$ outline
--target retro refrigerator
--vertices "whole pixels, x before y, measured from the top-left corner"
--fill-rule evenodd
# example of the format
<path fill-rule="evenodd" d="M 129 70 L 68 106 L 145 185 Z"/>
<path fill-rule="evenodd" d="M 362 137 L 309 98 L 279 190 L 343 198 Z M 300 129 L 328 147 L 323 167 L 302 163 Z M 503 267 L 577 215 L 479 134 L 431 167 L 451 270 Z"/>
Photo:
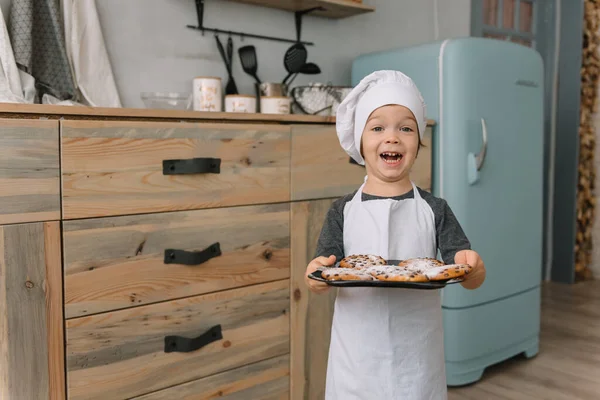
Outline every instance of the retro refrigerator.
<path fill-rule="evenodd" d="M 476 251 L 483 257 L 487 271 L 486 282 L 476 290 L 467 290 L 458 285 L 450 285 L 441 291 L 444 323 L 444 337 L 447 380 L 449 387 L 476 382 L 480 379 L 486 367 L 520 354 L 531 357 L 538 353 L 540 322 L 540 288 L 542 272 L 543 216 L 543 161 L 544 157 L 543 128 L 543 63 L 539 54 L 533 49 L 509 42 L 482 38 L 459 38 L 405 48 L 362 55 L 352 62 L 352 84 L 356 85 L 363 77 L 376 70 L 386 69 L 399 70 L 412 78 L 420 89 L 428 107 L 427 116 L 437 122 L 433 130 L 432 193 L 446 200 L 461 224 Z"/>

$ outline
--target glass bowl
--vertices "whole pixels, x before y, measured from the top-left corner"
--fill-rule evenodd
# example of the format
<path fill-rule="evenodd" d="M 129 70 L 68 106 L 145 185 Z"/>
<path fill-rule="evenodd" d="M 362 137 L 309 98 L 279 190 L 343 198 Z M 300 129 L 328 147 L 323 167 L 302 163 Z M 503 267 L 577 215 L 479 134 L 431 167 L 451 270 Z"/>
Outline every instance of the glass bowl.
<path fill-rule="evenodd" d="M 160 109 L 183 110 L 188 110 L 191 108 L 192 98 L 191 94 L 187 93 L 167 92 L 142 92 L 140 96 L 146 107 L 150 109 Z"/>

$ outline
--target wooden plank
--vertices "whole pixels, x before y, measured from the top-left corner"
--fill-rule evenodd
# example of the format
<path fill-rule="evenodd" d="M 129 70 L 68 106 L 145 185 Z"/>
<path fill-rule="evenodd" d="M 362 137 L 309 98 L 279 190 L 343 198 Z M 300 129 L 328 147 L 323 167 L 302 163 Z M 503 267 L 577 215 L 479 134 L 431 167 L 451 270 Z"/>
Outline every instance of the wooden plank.
<path fill-rule="evenodd" d="M 289 279 L 280 281 L 223 291 L 216 293 L 69 320 L 66 324 L 68 393 L 69 399 L 121 399 L 130 398 L 212 375 L 259 361 L 289 353 Z M 177 335 L 190 338 L 197 337 L 218 324 L 222 326 L 223 338 L 192 352 L 164 352 L 164 337 L 170 335 Z"/>
<path fill-rule="evenodd" d="M 282 126 L 243 126 L 232 124 L 202 124 L 76 121 L 62 121 L 61 136 L 62 140 L 63 214 L 65 219 L 144 213 L 288 201 L 289 194 L 290 128 Z M 197 157 L 221 158 L 220 174 L 163 175 L 162 160 L 195 158 Z"/>
<path fill-rule="evenodd" d="M 322 10 L 316 10 L 310 13 L 311 16 L 317 16 L 336 19 L 349 17 L 375 11 L 375 8 L 364 4 L 349 0 L 233 0 L 237 2 L 250 4 L 272 8 L 280 9 L 293 12 L 306 10 L 316 7 L 322 7 Z"/>
<path fill-rule="evenodd" d="M 289 203 L 249 206 L 180 212 L 69 221 L 63 222 L 65 265 L 65 313 L 68 318 L 151 303 L 264 282 L 289 278 L 290 264 L 290 240 Z M 219 242 L 222 255 L 195 266 L 164 263 L 164 250 L 169 249 L 199 251 Z"/>
<path fill-rule="evenodd" d="M 79 107 L 56 105 L 0 103 L 0 117 L 12 119 L 27 119 L 40 118 L 76 120 L 108 120 L 159 121 L 214 122 L 237 122 L 251 124 L 269 123 L 278 124 L 335 124 L 336 116 L 321 116 L 298 114 L 277 114 L 206 112 L 194 111 L 133 108 Z M 432 120 L 428 120 L 429 126 L 436 123 Z"/>
<path fill-rule="evenodd" d="M 366 172 L 365 167 L 350 163 L 348 154 L 341 148 L 334 126 L 293 126 L 292 131 L 291 179 L 291 197 L 293 201 L 326 198 L 340 197 L 357 189 L 363 183 Z M 432 146 L 431 129 L 429 125 L 422 140 L 426 147 L 421 148 L 411 171 L 411 178 L 417 186 L 425 190 L 431 190 L 431 156 Z"/>
<path fill-rule="evenodd" d="M 46 300 L 47 330 L 49 388 L 49 400 L 66 400 L 65 379 L 65 361 L 63 320 L 63 293 L 61 239 L 60 222 L 44 222 L 44 246 L 46 282 L 45 281 Z"/>
<path fill-rule="evenodd" d="M 336 293 L 334 288 L 324 294 L 315 294 L 309 291 L 304 282 L 304 276 L 307 265 L 314 257 L 317 241 L 327 212 L 334 200 L 330 199 L 292 203 L 291 213 L 292 229 L 292 259 L 290 284 L 291 296 L 291 376 L 290 380 L 291 400 L 311 399 L 324 399 L 324 394 L 331 326 L 333 315 L 333 309 Z"/>
<path fill-rule="evenodd" d="M 98 119 L 113 119 L 166 120 L 223 121 L 257 123 L 265 122 L 276 123 L 335 123 L 335 116 L 318 116 L 298 114 L 272 114 L 250 113 L 207 112 L 184 110 L 151 109 L 141 108 L 118 108 L 77 106 L 79 107 L 54 105 L 0 103 L 0 116 L 16 115 L 20 118 L 36 118 L 40 116 L 55 118 L 77 119 L 79 117 Z"/>
<path fill-rule="evenodd" d="M 59 146 L 58 125 L 56 121 L 0 119 L 0 224 L 8 224 L 60 219 Z"/>
<path fill-rule="evenodd" d="M 13 399 L 64 399 L 64 369 L 60 369 L 60 359 L 64 357 L 62 337 L 61 298 L 62 289 L 56 277 L 60 278 L 59 222 L 0 226 L 0 322 L 0 394 L 0 398 Z M 53 343 L 49 340 L 60 340 Z"/>
<path fill-rule="evenodd" d="M 229 400 L 289 400 L 289 354 L 256 363 L 209 377 L 138 397 L 131 400 L 170 400 L 174 399 L 183 400 L 219 398 Z"/>

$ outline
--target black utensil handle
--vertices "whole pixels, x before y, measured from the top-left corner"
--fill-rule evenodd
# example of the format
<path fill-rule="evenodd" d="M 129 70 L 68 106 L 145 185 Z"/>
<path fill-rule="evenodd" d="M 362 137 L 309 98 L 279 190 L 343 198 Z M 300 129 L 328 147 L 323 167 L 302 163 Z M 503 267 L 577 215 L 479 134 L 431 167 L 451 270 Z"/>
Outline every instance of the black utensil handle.
<path fill-rule="evenodd" d="M 193 158 L 191 159 L 183 159 L 163 160 L 163 175 L 176 175 L 189 174 L 212 173 L 220 174 L 221 158 Z"/>
<path fill-rule="evenodd" d="M 199 349 L 211 343 L 223 339 L 221 325 L 215 325 L 206 332 L 195 338 L 190 338 L 174 335 L 166 336 L 164 339 L 164 353 L 179 352 L 191 352 Z"/>
<path fill-rule="evenodd" d="M 231 70 L 230 65 L 223 46 L 220 40 L 218 35 L 215 35 L 215 37 L 218 49 L 225 64 L 228 73 L 231 73 Z"/>
<path fill-rule="evenodd" d="M 219 242 L 218 242 L 201 251 L 197 252 L 192 252 L 174 249 L 166 249 L 164 253 L 164 264 L 198 265 L 202 264 L 212 258 L 222 255 Z"/>

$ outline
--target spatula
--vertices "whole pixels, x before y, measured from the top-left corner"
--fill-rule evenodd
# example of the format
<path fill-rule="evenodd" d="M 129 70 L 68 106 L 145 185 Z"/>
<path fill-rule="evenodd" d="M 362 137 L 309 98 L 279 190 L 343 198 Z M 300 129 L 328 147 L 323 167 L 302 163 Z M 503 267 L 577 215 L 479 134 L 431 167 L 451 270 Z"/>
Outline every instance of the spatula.
<path fill-rule="evenodd" d="M 257 63 L 256 50 L 253 45 L 248 45 L 239 48 L 238 51 L 240 58 L 243 70 L 252 77 L 256 80 L 257 84 L 261 84 L 261 80 L 257 77 Z"/>

